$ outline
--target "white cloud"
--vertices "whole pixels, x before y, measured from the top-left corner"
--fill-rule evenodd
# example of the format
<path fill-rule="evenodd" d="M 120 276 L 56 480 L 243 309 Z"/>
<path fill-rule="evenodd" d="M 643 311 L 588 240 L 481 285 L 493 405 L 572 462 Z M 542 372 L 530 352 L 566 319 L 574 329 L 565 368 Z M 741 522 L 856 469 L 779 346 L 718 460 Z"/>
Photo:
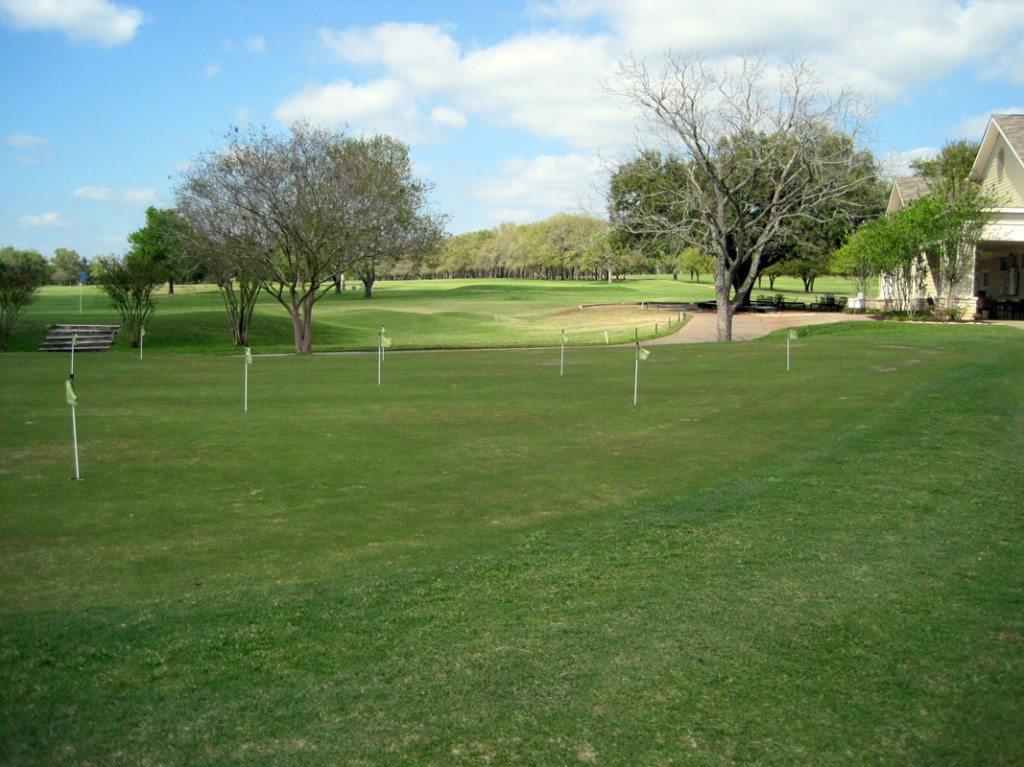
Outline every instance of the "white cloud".
<path fill-rule="evenodd" d="M 122 202 L 130 204 L 143 204 L 150 205 L 157 202 L 158 196 L 155 190 L 149 189 L 130 189 L 123 192 L 120 198 Z"/>
<path fill-rule="evenodd" d="M 32 135 L 19 133 L 8 136 L 4 141 L 8 146 L 19 149 L 31 149 L 49 146 L 50 143 L 48 139 Z"/>
<path fill-rule="evenodd" d="M 28 228 L 65 228 L 71 225 L 56 212 L 47 212 L 36 215 L 22 215 L 19 220 L 22 226 Z"/>
<path fill-rule="evenodd" d="M 431 120 L 437 126 L 455 129 L 460 129 L 465 128 L 468 123 L 467 117 L 463 113 L 451 108 L 443 106 L 437 106 L 431 112 Z"/>
<path fill-rule="evenodd" d="M 902 177 L 916 175 L 910 164 L 916 160 L 934 157 L 939 153 L 940 149 L 936 147 L 921 147 L 901 152 L 891 152 L 885 155 L 881 160 L 883 174 L 890 178 Z"/>
<path fill-rule="evenodd" d="M 338 60 L 366 66 L 381 66 L 393 76 L 409 83 L 411 87 L 419 91 L 436 91 L 451 87 L 457 75 L 460 56 L 459 46 L 445 31 L 443 27 L 420 24 L 385 23 L 372 28 L 352 28 L 340 31 L 321 29 L 318 33 L 321 43 L 329 54 Z"/>
<path fill-rule="evenodd" d="M 74 198 L 89 201 L 103 201 L 110 200 L 113 195 L 112 190 L 106 187 L 88 186 L 76 188 L 72 193 Z"/>
<path fill-rule="evenodd" d="M 344 80 L 327 85 L 311 84 L 280 104 L 274 111 L 274 118 L 288 123 L 305 118 L 319 123 L 348 124 L 359 130 L 390 133 L 408 140 L 418 134 L 420 113 L 406 86 L 395 80 L 379 80 L 363 86 Z"/>
<path fill-rule="evenodd" d="M 805 56 L 819 63 L 819 72 L 828 72 L 836 84 L 845 84 L 892 99 L 906 87 L 935 80 L 963 66 L 978 67 L 983 75 L 1024 83 L 1024 74 L 1019 63 L 1024 52 L 1024 3 L 1014 0 L 862 0 L 858 2 L 815 2 L 791 0 L 752 4 L 746 0 L 720 0 L 714 3 L 665 3 L 661 0 L 555 0 L 537 6 L 545 15 L 574 23 L 584 19 L 602 19 L 613 29 L 622 51 L 630 51 L 641 57 L 656 57 L 668 49 L 695 50 L 712 59 L 745 51 L 764 50 L 771 54 Z"/>
<path fill-rule="evenodd" d="M 265 39 L 261 36 L 256 36 L 246 39 L 245 44 L 246 50 L 252 53 L 266 53 L 266 48 Z"/>
<path fill-rule="evenodd" d="M 491 120 L 504 125 L 525 129 L 538 136 L 565 140 L 573 146 L 594 151 L 611 141 L 615 142 L 630 131 L 631 119 L 614 100 L 600 98 L 601 83 L 613 73 L 616 57 L 606 38 L 588 38 L 550 33 L 519 37 L 487 49 L 469 52 L 463 60 L 458 104 L 461 108 L 483 113 Z"/>
<path fill-rule="evenodd" d="M 369 29 L 319 30 L 319 38 L 326 51 L 337 60 L 383 70 L 378 77 L 361 84 L 345 78 L 331 83 L 311 83 L 279 105 L 273 116 L 287 123 L 303 117 L 316 121 L 346 123 L 368 130 L 395 132 L 410 142 L 436 139 L 436 129 L 462 129 L 471 115 L 481 115 L 493 124 L 526 130 L 540 136 L 565 140 L 574 146 L 594 150 L 630 127 L 629 119 L 613 101 L 599 98 L 601 79 L 611 73 L 616 58 L 605 37 L 589 38 L 552 33 L 521 36 L 491 47 L 463 52 L 441 26 L 391 23 Z"/>
<path fill-rule="evenodd" d="M 31 30 L 59 30 L 75 41 L 97 43 L 110 46 L 126 43 L 132 39 L 144 19 L 142 12 L 136 9 L 119 6 L 106 0 L 0 0 L 0 11 L 7 22 L 16 28 Z"/>
<path fill-rule="evenodd" d="M 203 73 L 205 77 L 210 78 L 217 76 L 221 71 L 221 66 L 217 63 L 211 63 L 205 67 Z"/>
<path fill-rule="evenodd" d="M 956 136 L 976 141 L 981 140 L 988 125 L 990 117 L 995 114 L 1024 114 L 1024 106 L 1007 106 L 1009 107 L 994 108 L 981 114 L 968 117 L 959 122 L 954 128 Z"/>
<path fill-rule="evenodd" d="M 72 194 L 73 198 L 91 202 L 118 202 L 132 205 L 147 204 L 154 204 L 158 199 L 157 191 L 150 189 L 131 189 L 118 192 L 107 187 L 99 186 L 83 186 L 75 189 Z"/>
<path fill-rule="evenodd" d="M 590 207 L 589 200 L 581 198 L 581 190 L 597 188 L 605 171 L 603 163 L 596 157 L 579 154 L 570 154 L 563 156 L 544 155 L 531 159 L 511 158 L 500 165 L 497 175 L 480 184 L 474 191 L 474 198 L 485 206 L 488 219 L 494 223 L 509 221 L 520 223 L 542 219 L 559 212 Z"/>

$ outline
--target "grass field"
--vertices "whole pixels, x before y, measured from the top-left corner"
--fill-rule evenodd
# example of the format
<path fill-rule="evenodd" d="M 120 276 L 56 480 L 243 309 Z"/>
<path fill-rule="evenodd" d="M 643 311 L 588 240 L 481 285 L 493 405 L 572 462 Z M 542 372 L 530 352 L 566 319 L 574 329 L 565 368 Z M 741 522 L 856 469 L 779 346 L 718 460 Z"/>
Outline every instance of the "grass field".
<path fill-rule="evenodd" d="M 70 416 L 63 399 L 66 356 L 14 353 L 0 358 L 0 759 L 4 765 L 471 765 L 849 765 L 1016 765 L 1024 761 L 1024 521 L 1021 514 L 1019 457 L 1024 451 L 1024 334 L 1009 328 L 860 323 L 804 329 L 787 373 L 782 336 L 729 345 L 658 346 L 640 369 L 640 407 L 632 408 L 633 356 L 630 348 L 569 348 L 561 377 L 557 349 L 388 353 L 379 388 L 374 354 L 258 357 L 250 370 L 249 413 L 243 413 L 240 357 L 184 353 L 187 340 L 148 347 L 145 359 L 124 350 L 75 357 L 82 482 L 71 482 Z M 413 326 L 397 297 L 387 300 L 388 327 Z"/>
<path fill-rule="evenodd" d="M 363 299 L 361 289 L 338 295 L 330 293 L 317 304 L 313 314 L 313 344 L 315 352 L 375 348 L 380 327 L 385 326 L 398 347 L 410 348 L 450 348 L 517 347 L 558 344 L 560 330 L 565 330 L 575 344 L 603 344 L 606 330 L 612 343 L 632 340 L 637 331 L 643 337 L 666 334 L 669 319 L 678 320 L 678 312 L 645 310 L 634 305 L 643 301 L 700 301 L 714 299 L 713 285 L 672 280 L 670 276 L 648 276 L 611 284 L 599 282 L 553 282 L 533 280 L 458 280 L 378 282 L 372 300 Z M 157 311 L 147 330 L 146 345 L 155 351 L 177 354 L 235 354 L 222 303 L 215 289 L 207 286 L 179 286 L 173 296 L 158 295 Z M 12 351 L 34 351 L 45 338 L 47 327 L 54 322 L 119 323 L 107 297 L 95 287 L 44 287 L 39 301 L 26 308 L 11 340 Z M 250 343 L 257 353 L 286 353 L 294 350 L 291 322 L 283 307 L 264 294 L 255 312 Z M 820 292 L 847 293 L 853 288 L 847 280 L 829 278 L 818 281 Z M 773 293 L 804 297 L 799 281 L 780 278 Z M 126 348 L 127 340 L 121 337 L 118 348 Z"/>

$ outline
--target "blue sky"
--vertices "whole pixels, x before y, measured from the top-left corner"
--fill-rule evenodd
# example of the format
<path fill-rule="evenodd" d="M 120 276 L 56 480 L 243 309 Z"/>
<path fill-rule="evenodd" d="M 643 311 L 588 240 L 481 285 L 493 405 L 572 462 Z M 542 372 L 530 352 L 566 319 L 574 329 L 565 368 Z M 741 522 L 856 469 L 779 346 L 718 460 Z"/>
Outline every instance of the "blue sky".
<path fill-rule="evenodd" d="M 851 86 L 877 101 L 871 148 L 898 173 L 910 158 L 933 152 L 950 138 L 980 139 L 990 113 L 1024 111 L 1024 4 L 1021 0 L 722 0 L 536 0 L 482 2 L 478 0 L 0 0 L 0 245 L 37 249 L 49 258 L 57 247 L 73 248 L 86 257 L 126 251 L 126 235 L 143 225 L 146 206 L 170 207 L 180 172 L 193 157 L 218 147 L 230 126 L 252 124 L 279 131 L 301 118 L 358 134 L 387 132 L 409 144 L 418 175 L 435 183 L 434 205 L 450 214 L 450 233 L 539 220 L 561 211 L 603 213 L 602 187 L 609 164 L 633 151 L 636 122 L 601 86 L 629 54 L 656 60 L 666 49 L 697 50 L 710 61 L 758 49 L 770 57 L 808 57 L 828 87 Z"/>

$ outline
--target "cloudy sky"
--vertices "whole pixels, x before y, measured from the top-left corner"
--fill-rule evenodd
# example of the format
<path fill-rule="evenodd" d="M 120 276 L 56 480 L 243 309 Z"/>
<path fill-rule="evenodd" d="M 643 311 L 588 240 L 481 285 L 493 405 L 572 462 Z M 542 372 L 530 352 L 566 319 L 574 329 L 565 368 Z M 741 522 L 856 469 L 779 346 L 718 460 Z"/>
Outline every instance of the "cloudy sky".
<path fill-rule="evenodd" d="M 435 183 L 435 207 L 451 214 L 451 233 L 540 220 L 559 211 L 602 212 L 601 181 L 609 162 L 629 155 L 636 127 L 631 113 L 601 88 L 628 55 L 655 60 L 668 49 L 699 52 L 711 61 L 754 50 L 778 58 L 808 57 L 827 84 L 852 86 L 876 101 L 872 149 L 898 170 L 910 157 L 933 152 L 950 138 L 980 139 L 989 114 L 1024 110 L 1024 2 L 1014 0 L 546 0 L 0 0 L 0 245 L 37 249 L 49 257 L 56 247 L 72 247 L 85 256 L 125 252 L 127 234 L 143 225 L 146 206 L 170 207 L 178 175 L 192 157 L 217 147 L 230 126 L 251 124 L 279 131 L 301 118 L 360 134 L 387 132 L 408 143 L 419 175 Z"/>

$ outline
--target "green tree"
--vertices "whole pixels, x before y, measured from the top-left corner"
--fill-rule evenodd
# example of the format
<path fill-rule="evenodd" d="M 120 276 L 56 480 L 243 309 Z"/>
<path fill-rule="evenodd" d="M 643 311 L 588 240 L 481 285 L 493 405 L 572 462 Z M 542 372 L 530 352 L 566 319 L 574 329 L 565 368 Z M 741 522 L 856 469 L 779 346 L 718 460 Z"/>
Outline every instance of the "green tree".
<path fill-rule="evenodd" d="M 633 60 L 620 65 L 619 92 L 637 107 L 650 126 L 650 140 L 639 165 L 645 192 L 636 196 L 626 215 L 613 216 L 614 223 L 630 232 L 672 238 L 681 246 L 692 245 L 714 255 L 718 340 L 730 340 L 733 312 L 745 302 L 758 272 L 772 260 L 773 249 L 803 219 L 824 223 L 834 218 L 852 219 L 861 214 L 855 191 L 875 180 L 875 164 L 855 162 L 859 99 L 850 91 L 829 96 L 815 87 L 815 74 L 806 62 L 794 62 L 771 73 L 764 59 L 744 57 L 739 64 L 716 69 L 698 55 L 670 52 L 657 71 Z M 672 158 L 671 173 L 660 167 L 664 157 Z"/>
<path fill-rule="evenodd" d="M 915 202 L 920 217 L 923 239 L 939 302 L 947 319 L 954 319 L 959 316 L 958 296 L 966 292 L 964 283 L 974 270 L 976 248 L 985 227 L 992 217 L 990 209 L 998 203 L 983 192 L 981 186 L 967 179 L 981 144 L 976 142 L 961 140 L 947 143 L 935 157 L 916 160 L 911 164 L 917 174 L 927 178 L 929 193 Z"/>
<path fill-rule="evenodd" d="M 156 308 L 156 302 L 153 296 L 154 291 L 168 279 L 165 265 L 146 253 L 131 251 L 123 257 L 104 260 L 100 271 L 94 276 L 103 291 L 109 296 L 114 307 L 120 316 L 127 332 L 130 347 L 139 347 L 142 330 L 146 327 Z"/>
<path fill-rule="evenodd" d="M 150 206 L 145 211 L 146 224 L 128 236 L 133 251 L 144 255 L 163 266 L 167 275 L 168 293 L 173 295 L 175 280 L 181 278 L 185 262 L 183 256 L 183 223 L 173 209 L 160 209 Z"/>
<path fill-rule="evenodd" d="M 64 248 L 57 248 L 50 262 L 53 268 L 51 279 L 59 284 L 75 284 L 79 282 L 80 276 L 86 269 L 86 264 L 84 260 L 75 250 Z"/>
<path fill-rule="evenodd" d="M 922 204 L 923 198 L 887 216 L 866 222 L 851 236 L 837 252 L 835 260 L 836 266 L 851 275 L 862 275 L 863 283 L 857 286 L 866 288 L 867 280 L 875 273 L 885 278 L 885 298 L 891 310 L 911 314 L 916 310 L 913 299 L 922 289 L 925 272 L 924 251 L 934 235 L 933 211 L 929 204 Z"/>
<path fill-rule="evenodd" d="M 691 279 L 699 283 L 701 274 L 710 274 L 714 268 L 714 261 L 713 257 L 703 252 L 698 248 L 690 246 L 682 249 L 676 258 L 675 267 L 680 272 L 688 272 Z"/>
<path fill-rule="evenodd" d="M 21 311 L 35 300 L 39 287 L 43 284 L 47 272 L 45 259 L 36 251 L 17 250 L 8 246 L 0 249 L 0 351 L 7 351 L 11 332 Z"/>
<path fill-rule="evenodd" d="M 428 211 L 429 195 L 433 185 L 414 176 L 408 147 L 390 136 L 377 135 L 363 139 L 352 139 L 344 144 L 345 161 L 355 179 L 350 220 L 349 244 L 356 255 L 354 270 L 364 287 L 364 298 L 371 298 L 373 286 L 379 275 L 387 273 L 401 262 L 406 262 L 407 268 L 424 262 L 437 254 L 443 239 L 445 217 Z"/>

